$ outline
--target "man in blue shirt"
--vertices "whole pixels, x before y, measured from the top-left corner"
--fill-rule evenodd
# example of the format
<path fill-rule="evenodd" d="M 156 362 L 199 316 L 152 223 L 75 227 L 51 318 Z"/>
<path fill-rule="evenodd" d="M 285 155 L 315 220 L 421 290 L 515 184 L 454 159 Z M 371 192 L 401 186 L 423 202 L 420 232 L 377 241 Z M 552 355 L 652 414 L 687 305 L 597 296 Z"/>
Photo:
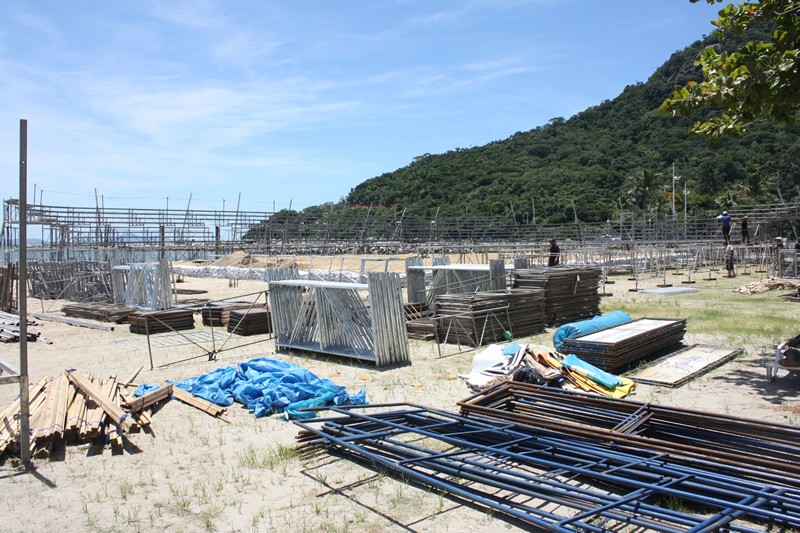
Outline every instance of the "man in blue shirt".
<path fill-rule="evenodd" d="M 723 211 L 722 215 L 718 216 L 722 223 L 722 228 L 723 238 L 726 245 L 730 242 L 731 221 L 731 217 L 729 216 L 727 211 Z"/>

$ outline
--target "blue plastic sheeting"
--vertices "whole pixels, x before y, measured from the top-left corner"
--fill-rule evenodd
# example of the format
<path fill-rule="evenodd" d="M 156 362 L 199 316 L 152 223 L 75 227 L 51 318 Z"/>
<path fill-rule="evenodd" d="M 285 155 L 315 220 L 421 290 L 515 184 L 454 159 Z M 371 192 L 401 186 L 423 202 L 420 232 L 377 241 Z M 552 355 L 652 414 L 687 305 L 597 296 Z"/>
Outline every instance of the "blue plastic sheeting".
<path fill-rule="evenodd" d="M 143 396 L 148 393 L 152 392 L 160 388 L 160 384 L 139 384 L 134 391 L 134 396 L 139 397 Z"/>
<path fill-rule="evenodd" d="M 562 360 L 562 364 L 572 370 L 578 369 L 580 372 L 596 382 L 608 388 L 612 389 L 623 384 L 623 381 L 617 377 L 602 370 L 581 359 L 574 354 L 569 354 Z"/>
<path fill-rule="evenodd" d="M 273 359 L 263 358 L 256 358 L 233 367 L 221 367 L 203 375 L 174 382 L 174 386 L 179 387 L 220 406 L 229 406 L 235 401 L 245 405 L 257 418 L 275 413 L 283 413 L 287 419 L 304 418 L 314 418 L 315 412 L 300 412 L 299 409 L 310 407 L 322 407 L 330 405 L 366 405 L 365 391 L 363 389 L 354 395 L 349 395 L 344 387 L 338 385 L 327 379 L 321 379 L 311 372 L 297 365 Z"/>
<path fill-rule="evenodd" d="M 628 314 L 621 311 L 613 311 L 604 315 L 600 315 L 590 319 L 561 325 L 554 334 L 553 341 L 554 346 L 557 352 L 561 352 L 563 347 L 563 341 L 567 339 L 631 321 L 632 319 Z"/>

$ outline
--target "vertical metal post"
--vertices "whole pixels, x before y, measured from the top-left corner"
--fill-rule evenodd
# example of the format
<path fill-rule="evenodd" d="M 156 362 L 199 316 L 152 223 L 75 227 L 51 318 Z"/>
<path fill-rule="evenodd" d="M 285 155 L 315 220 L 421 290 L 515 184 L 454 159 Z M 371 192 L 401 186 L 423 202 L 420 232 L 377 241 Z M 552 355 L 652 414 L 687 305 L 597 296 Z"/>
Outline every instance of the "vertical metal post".
<path fill-rule="evenodd" d="M 20 125 L 19 189 L 20 235 L 19 260 L 18 300 L 19 313 L 20 351 L 20 432 L 19 438 L 21 463 L 27 467 L 31 466 L 30 443 L 30 418 L 28 362 L 27 353 L 27 120 L 21 118 Z"/>

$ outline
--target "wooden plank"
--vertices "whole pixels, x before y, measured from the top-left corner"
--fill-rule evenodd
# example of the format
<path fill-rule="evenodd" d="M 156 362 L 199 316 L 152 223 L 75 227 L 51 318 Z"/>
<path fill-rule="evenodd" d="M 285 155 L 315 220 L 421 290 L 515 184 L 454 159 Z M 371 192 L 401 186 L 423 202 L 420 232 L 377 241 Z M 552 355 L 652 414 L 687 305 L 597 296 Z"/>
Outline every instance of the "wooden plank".
<path fill-rule="evenodd" d="M 143 369 L 145 365 L 141 365 L 129 378 L 120 382 L 120 385 L 124 386 L 128 386 L 134 383 L 134 382 L 136 378 Z"/>
<path fill-rule="evenodd" d="M 207 413 L 228 423 L 231 423 L 229 419 L 225 416 L 226 409 L 201 398 L 194 396 L 189 392 L 177 387 L 173 387 L 172 393 L 173 397 L 180 401 Z"/>
<path fill-rule="evenodd" d="M 140 397 L 122 403 L 122 407 L 129 412 L 139 412 L 150 406 L 162 401 L 167 398 L 172 394 L 173 388 L 173 384 L 162 384 L 159 388 Z"/>
<path fill-rule="evenodd" d="M 69 380 L 100 406 L 109 418 L 120 427 L 123 432 L 129 432 L 139 427 L 134 422 L 131 417 L 118 406 L 109 400 L 106 394 L 105 395 L 83 375 L 76 371 L 70 371 L 68 375 Z"/>

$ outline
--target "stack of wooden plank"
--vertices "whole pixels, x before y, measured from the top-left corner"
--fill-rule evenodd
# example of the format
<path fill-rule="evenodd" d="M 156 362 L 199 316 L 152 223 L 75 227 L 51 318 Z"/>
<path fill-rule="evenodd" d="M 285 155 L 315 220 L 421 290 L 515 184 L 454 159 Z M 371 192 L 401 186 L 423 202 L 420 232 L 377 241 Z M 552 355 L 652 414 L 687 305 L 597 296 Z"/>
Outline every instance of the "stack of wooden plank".
<path fill-rule="evenodd" d="M 190 329 L 194 329 L 194 318 L 192 309 L 173 309 L 169 310 L 146 312 L 138 312 L 128 316 L 128 321 L 130 325 L 130 332 L 138 334 L 157 333 Z"/>
<path fill-rule="evenodd" d="M 85 303 L 73 303 L 62 306 L 62 313 L 67 316 L 71 317 L 91 319 L 106 322 L 122 323 L 127 321 L 128 316 L 137 312 L 137 308 L 120 304 L 114 304 L 95 302 L 89 302 Z"/>
<path fill-rule="evenodd" d="M 611 372 L 621 370 L 640 360 L 659 356 L 674 350 L 680 346 L 686 331 L 686 319 L 643 318 L 564 340 L 562 353 L 573 354 L 597 367 Z"/>
<path fill-rule="evenodd" d="M 263 307 L 256 308 L 230 311 L 230 319 L 227 324 L 227 331 L 242 336 L 271 333 L 272 329 L 271 316 L 269 310 Z"/>
<path fill-rule="evenodd" d="M 513 284 L 514 288 L 535 288 L 544 289 L 545 306 L 545 316 L 548 324 L 557 325 L 593 317 L 600 314 L 600 299 L 599 286 L 602 272 L 599 267 L 581 267 L 560 266 L 555 267 L 515 270 Z"/>
<path fill-rule="evenodd" d="M 224 327 L 228 325 L 231 311 L 252 308 L 259 306 L 250 302 L 232 301 L 218 301 L 208 303 L 201 309 L 202 323 L 207 326 L 219 326 Z"/>
<path fill-rule="evenodd" d="M 466 344 L 475 347 L 495 342 L 506 340 L 505 331 L 509 332 L 516 337 L 522 337 L 543 331 L 545 327 L 544 312 L 545 308 L 544 291 L 540 289 L 507 289 L 508 290 L 478 292 L 473 294 L 454 294 L 440 295 L 436 297 L 438 337 L 440 341 L 451 343 Z"/>
<path fill-rule="evenodd" d="M 48 457 L 55 447 L 63 445 L 99 441 L 117 450 L 123 450 L 123 439 L 126 434 L 136 432 L 151 425 L 151 419 L 146 409 L 172 398 L 177 399 L 227 422 L 224 409 L 169 384 L 164 384 L 156 390 L 138 398 L 133 397 L 133 381 L 141 368 L 129 380 L 119 381 L 113 376 L 102 379 L 94 375 L 76 371 L 68 371 L 52 378 L 44 378 L 29 387 L 30 411 L 30 445 L 32 457 Z M 20 401 L 16 400 L 0 413 L 0 459 L 19 452 L 19 423 Z"/>

